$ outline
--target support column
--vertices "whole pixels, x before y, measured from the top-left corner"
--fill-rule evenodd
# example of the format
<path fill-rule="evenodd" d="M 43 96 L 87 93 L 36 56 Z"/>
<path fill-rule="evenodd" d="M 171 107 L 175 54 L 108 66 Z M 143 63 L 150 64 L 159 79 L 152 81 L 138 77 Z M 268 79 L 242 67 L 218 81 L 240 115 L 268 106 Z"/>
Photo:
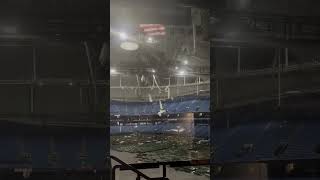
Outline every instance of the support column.
<path fill-rule="evenodd" d="M 171 81 L 169 76 L 168 81 L 168 99 L 172 98 L 171 97 L 170 90 Z"/>
<path fill-rule="evenodd" d="M 196 85 L 197 89 L 197 97 L 199 94 L 199 89 L 200 77 L 197 77 Z"/>
<path fill-rule="evenodd" d="M 278 105 L 280 108 L 281 104 L 281 48 L 279 48 L 278 51 Z"/>
<path fill-rule="evenodd" d="M 237 56 L 238 54 L 237 61 L 237 72 L 240 73 L 241 69 L 241 50 L 239 46 L 237 49 L 238 51 Z"/>
<path fill-rule="evenodd" d="M 291 31 L 290 33 L 291 29 L 291 24 L 287 23 L 286 25 L 285 32 L 286 36 L 286 40 L 289 40 L 290 38 Z M 289 63 L 288 60 L 288 48 L 285 48 L 285 68 L 288 68 Z"/>
<path fill-rule="evenodd" d="M 215 102 L 214 100 L 215 103 L 214 104 L 216 108 L 219 107 L 220 103 L 220 96 L 219 91 L 220 85 L 220 81 L 217 79 L 215 82 L 215 91 L 216 89 L 215 95 L 216 93 L 215 98 Z"/>
<path fill-rule="evenodd" d="M 176 96 L 179 96 L 179 80 L 177 76 L 176 79 Z"/>
<path fill-rule="evenodd" d="M 196 26 L 193 22 L 193 54 L 196 54 Z"/>
<path fill-rule="evenodd" d="M 83 101 L 83 89 L 84 88 L 80 87 L 79 92 L 80 99 L 80 103 L 81 105 L 84 104 Z"/>
<path fill-rule="evenodd" d="M 288 57 L 289 59 L 288 55 L 289 57 L 288 48 L 285 48 L 285 68 L 288 68 L 289 64 L 288 60 L 289 61 Z"/>
<path fill-rule="evenodd" d="M 34 46 L 32 50 L 33 52 L 33 59 L 32 64 L 33 62 L 32 75 L 32 82 L 33 82 L 31 86 L 30 87 L 30 112 L 33 113 L 34 113 L 34 99 L 35 89 L 35 85 L 37 77 L 37 73 L 36 58 L 36 49 Z"/>

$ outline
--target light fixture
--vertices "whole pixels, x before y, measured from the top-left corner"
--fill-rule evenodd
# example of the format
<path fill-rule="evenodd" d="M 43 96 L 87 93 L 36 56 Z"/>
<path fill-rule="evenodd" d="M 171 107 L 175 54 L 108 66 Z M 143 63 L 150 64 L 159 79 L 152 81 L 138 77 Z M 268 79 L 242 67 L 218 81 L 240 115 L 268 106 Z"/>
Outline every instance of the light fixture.
<path fill-rule="evenodd" d="M 121 40 L 127 40 L 128 37 L 126 33 L 122 32 L 120 32 L 119 35 Z"/>
<path fill-rule="evenodd" d="M 128 34 L 124 32 L 119 32 L 118 35 L 119 33 L 119 37 L 121 40 L 120 47 L 125 50 L 130 51 L 134 51 L 138 49 L 139 47 L 138 43 L 131 40 L 129 40 Z"/>
<path fill-rule="evenodd" d="M 140 46 L 136 43 L 134 42 L 124 41 L 126 42 L 122 42 L 120 45 L 121 48 L 128 51 L 134 51 L 138 49 L 139 47 Z"/>
<path fill-rule="evenodd" d="M 152 73 L 155 73 L 156 72 L 153 68 L 152 71 Z"/>
<path fill-rule="evenodd" d="M 147 39 L 147 43 L 153 43 L 154 41 L 152 37 L 148 37 Z"/>
<path fill-rule="evenodd" d="M 116 69 L 111 68 L 110 70 L 110 74 L 111 74 L 113 75 L 117 73 Z"/>
<path fill-rule="evenodd" d="M 176 70 L 178 70 L 180 68 L 176 66 L 175 69 Z"/>
<path fill-rule="evenodd" d="M 188 65 L 188 61 L 186 60 L 184 60 L 183 63 L 184 65 Z"/>

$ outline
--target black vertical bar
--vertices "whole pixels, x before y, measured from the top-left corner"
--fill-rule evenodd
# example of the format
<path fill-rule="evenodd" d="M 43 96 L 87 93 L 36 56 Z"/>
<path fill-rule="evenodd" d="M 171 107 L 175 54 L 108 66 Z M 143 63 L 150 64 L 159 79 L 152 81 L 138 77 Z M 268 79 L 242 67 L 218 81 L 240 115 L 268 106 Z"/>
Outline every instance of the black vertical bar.
<path fill-rule="evenodd" d="M 106 174 L 107 178 L 105 179 L 111 179 L 111 169 L 110 148 L 110 110 L 109 106 L 110 98 L 110 74 L 111 73 L 104 69 L 110 68 L 110 58 L 109 60 L 110 55 L 110 51 L 106 51 L 105 61 L 101 60 L 103 61 L 101 62 L 106 62 L 104 67 L 103 68 L 105 71 L 104 77 L 106 82 L 107 82 L 106 88 L 104 92 L 106 93 L 105 97 L 105 101 L 106 105 L 104 110 L 105 114 L 104 118 L 106 125 L 105 136 L 106 134 L 106 147 L 105 151 L 106 151 L 105 155 L 106 163 Z M 110 30 L 110 24 L 109 20 L 110 14 L 110 1 L 106 0 L 105 1 L 105 10 L 104 19 L 105 21 L 104 28 Z M 110 43 L 110 33 L 105 33 L 105 37 L 98 39 L 102 41 L 102 46 L 103 44 L 104 43 Z"/>
<path fill-rule="evenodd" d="M 106 150 L 107 166 L 106 164 L 107 171 L 107 175 L 108 175 L 109 171 L 111 168 L 110 150 L 110 107 L 109 107 L 110 105 L 110 60 L 106 59 L 106 65 L 105 65 L 109 70 L 108 72 L 107 70 L 105 75 L 107 83 L 106 88 L 106 100 L 105 98 L 106 104 L 106 124 Z M 106 58 L 109 57 L 108 55 Z M 110 52 L 109 50 L 108 52 Z"/>
<path fill-rule="evenodd" d="M 111 173 L 112 178 L 111 176 L 112 180 L 114 180 L 116 179 L 116 169 L 118 168 L 114 167 L 112 169 L 112 175 Z M 107 170 L 107 172 L 108 172 L 108 171 Z M 107 175 L 108 175 L 108 174 L 107 173 Z"/>
<path fill-rule="evenodd" d="M 140 174 L 139 176 L 138 174 L 136 180 L 141 180 Z"/>
<path fill-rule="evenodd" d="M 163 165 L 163 177 L 164 179 L 167 175 L 166 170 L 166 165 Z"/>

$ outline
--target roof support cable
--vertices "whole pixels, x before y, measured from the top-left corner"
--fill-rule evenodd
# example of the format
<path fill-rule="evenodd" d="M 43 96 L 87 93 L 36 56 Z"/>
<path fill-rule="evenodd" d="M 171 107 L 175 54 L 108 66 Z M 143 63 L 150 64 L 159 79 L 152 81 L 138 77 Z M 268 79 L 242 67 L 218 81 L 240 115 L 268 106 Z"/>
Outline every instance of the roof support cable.
<path fill-rule="evenodd" d="M 159 93 L 161 93 L 161 89 L 158 84 L 156 80 L 156 78 L 154 74 L 153 77 L 153 88 L 155 83 L 155 85 L 156 85 L 159 90 Z"/>

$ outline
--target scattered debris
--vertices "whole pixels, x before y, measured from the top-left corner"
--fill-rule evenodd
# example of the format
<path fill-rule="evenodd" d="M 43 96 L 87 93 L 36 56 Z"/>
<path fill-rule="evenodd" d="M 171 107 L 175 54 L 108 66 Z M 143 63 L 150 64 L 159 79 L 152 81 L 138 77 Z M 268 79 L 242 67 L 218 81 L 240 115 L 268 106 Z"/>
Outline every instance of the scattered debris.
<path fill-rule="evenodd" d="M 133 153 L 137 153 L 138 162 L 153 162 L 174 161 L 198 159 L 209 159 L 210 153 L 209 140 L 201 139 L 195 139 L 194 137 L 176 133 L 170 134 L 146 134 L 134 133 L 136 134 L 124 135 L 117 135 L 111 136 L 111 140 L 112 144 L 111 148 L 117 151 Z M 200 167 L 188 167 L 174 168 L 177 170 L 202 176 L 210 176 L 210 168 L 207 166 Z"/>

